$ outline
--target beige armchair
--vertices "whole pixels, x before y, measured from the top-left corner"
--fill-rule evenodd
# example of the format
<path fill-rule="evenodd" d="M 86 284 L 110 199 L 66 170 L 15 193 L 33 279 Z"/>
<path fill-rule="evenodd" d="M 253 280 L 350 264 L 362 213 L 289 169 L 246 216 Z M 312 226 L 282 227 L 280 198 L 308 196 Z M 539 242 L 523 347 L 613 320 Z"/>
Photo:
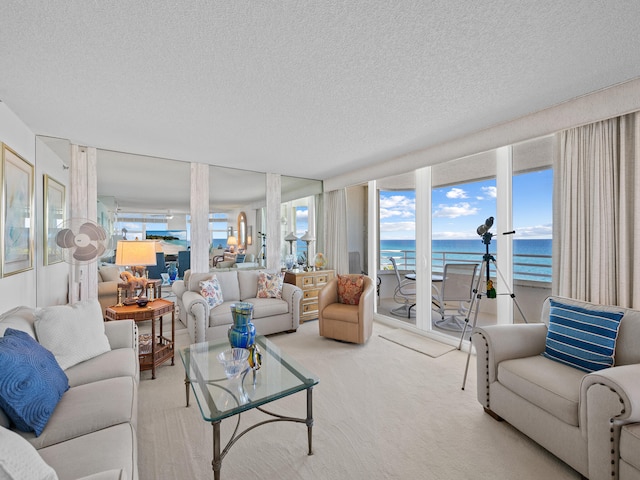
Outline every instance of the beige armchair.
<path fill-rule="evenodd" d="M 338 303 L 338 277 L 328 282 L 318 295 L 319 334 L 325 337 L 352 343 L 364 344 L 372 334 L 373 311 L 375 296 L 375 287 L 373 282 L 369 277 L 362 275 L 364 283 L 361 296 L 358 305 L 353 305 Z M 341 277 L 360 277 L 360 275 L 344 275 Z"/>
<path fill-rule="evenodd" d="M 98 299 L 104 316 L 106 308 L 117 304 L 117 284 L 122 281 L 120 278 L 120 269 L 116 266 L 101 266 L 98 271 Z"/>

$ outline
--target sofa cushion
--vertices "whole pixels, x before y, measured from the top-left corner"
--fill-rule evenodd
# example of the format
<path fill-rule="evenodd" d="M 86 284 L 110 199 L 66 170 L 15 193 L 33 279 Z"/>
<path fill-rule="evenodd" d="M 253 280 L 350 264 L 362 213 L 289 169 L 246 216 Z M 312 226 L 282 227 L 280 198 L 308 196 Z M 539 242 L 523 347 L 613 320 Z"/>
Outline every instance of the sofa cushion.
<path fill-rule="evenodd" d="M 0 451 L 3 453 L 0 456 L 0 479 L 7 480 L 57 480 L 58 477 L 54 469 L 45 462 L 31 444 L 14 432 L 5 428 L 0 428 Z"/>
<path fill-rule="evenodd" d="M 124 478 L 133 479 L 138 478 L 137 469 L 137 452 L 135 428 L 130 424 L 125 423 L 107 428 L 38 450 L 38 452 L 47 464 L 53 467 L 61 479 L 79 479 L 99 472 L 124 469 L 128 475 Z"/>
<path fill-rule="evenodd" d="M 341 303 L 331 303 L 324 308 L 323 313 L 323 317 L 329 318 L 333 320 L 357 324 L 359 320 L 358 315 L 358 307 L 354 305 L 350 305 Z"/>
<path fill-rule="evenodd" d="M 635 423 L 637 424 L 626 425 L 621 429 L 620 444 L 620 457 L 628 463 L 638 470 L 640 470 L 640 423 Z"/>
<path fill-rule="evenodd" d="M 119 267 L 115 266 L 102 266 L 99 270 L 99 274 L 103 282 L 113 281 L 117 282 L 121 282 L 120 275 L 121 271 Z"/>
<path fill-rule="evenodd" d="M 238 273 L 237 271 L 230 271 L 226 272 L 215 272 L 218 279 L 225 302 L 229 301 L 233 302 L 241 300 Z"/>
<path fill-rule="evenodd" d="M 257 298 L 282 298 L 281 285 L 281 275 L 264 272 L 259 272 L 257 280 Z"/>
<path fill-rule="evenodd" d="M 551 359 L 588 372 L 599 370 L 613 366 L 614 360 L 615 346 L 621 320 L 624 315 L 624 311 L 614 312 L 592 309 L 551 300 L 550 307 L 549 326 L 546 341 L 544 356 Z"/>
<path fill-rule="evenodd" d="M 0 340 L 0 406 L 16 427 L 22 431 L 33 431 L 36 435 L 40 435 L 65 391 L 69 389 L 68 379 L 56 361 L 53 355 L 38 343 L 28 334 L 19 330 L 7 329 L 4 336 Z"/>
<path fill-rule="evenodd" d="M 62 442 L 121 423 L 130 423 L 135 427 L 137 420 L 137 388 L 133 377 L 117 377 L 74 387 L 68 390 L 58 405 L 46 426 L 39 437 L 35 437 L 32 433 L 20 433 L 38 449 Z"/>
<path fill-rule="evenodd" d="M 350 305 L 358 305 L 364 288 L 364 279 L 362 275 L 337 275 L 338 301 L 340 303 Z"/>
<path fill-rule="evenodd" d="M 541 355 L 508 360 L 499 363 L 497 379 L 504 387 L 568 424 L 578 427 L 579 412 L 578 408 L 580 387 L 582 378 L 587 374 L 583 371 L 549 359 Z"/>
<path fill-rule="evenodd" d="M 128 376 L 137 379 L 138 373 L 138 359 L 134 348 L 117 348 L 108 352 L 75 365 L 66 370 L 65 373 L 69 380 L 69 385 L 72 387 L 115 377 L 124 377 Z"/>
<path fill-rule="evenodd" d="M 224 301 L 223 295 L 216 275 L 214 274 L 211 280 L 199 281 L 201 290 L 200 291 L 201 295 L 206 299 L 210 307 L 214 307 L 219 305 L 223 303 Z"/>
<path fill-rule="evenodd" d="M 200 293 L 200 282 L 205 281 L 209 281 L 213 278 L 213 274 L 208 272 L 204 273 L 194 273 L 192 272 L 189 277 L 189 281 L 184 283 L 188 291 L 192 291 L 195 292 Z"/>
<path fill-rule="evenodd" d="M 111 349 L 108 339 L 104 332 L 104 324 L 101 306 L 97 299 L 70 305 L 57 305 L 36 310 L 36 316 L 35 327 L 38 340 L 43 346 L 52 352 L 63 370 L 81 362 L 107 352 Z"/>
<path fill-rule="evenodd" d="M 20 306 L 3 313 L 0 317 L 0 336 L 2 336 L 7 328 L 10 328 L 23 331 L 29 334 L 32 338 L 36 339 L 36 334 L 34 326 L 35 318 L 34 313 L 34 309 L 26 306 Z"/>
<path fill-rule="evenodd" d="M 262 272 L 259 270 L 241 270 L 237 272 L 238 277 L 239 291 L 240 298 L 244 301 L 247 299 L 256 298 L 258 289 L 258 275 Z"/>
<path fill-rule="evenodd" d="M 288 304 L 285 300 L 273 298 L 255 298 L 246 300 L 253 305 L 253 319 L 257 319 L 289 313 Z"/>
<path fill-rule="evenodd" d="M 215 307 L 210 310 L 209 321 L 209 326 L 211 327 L 223 325 L 229 325 L 233 323 L 233 316 L 231 312 L 231 306 L 237 302 L 235 301 L 226 301 L 221 304 Z"/>

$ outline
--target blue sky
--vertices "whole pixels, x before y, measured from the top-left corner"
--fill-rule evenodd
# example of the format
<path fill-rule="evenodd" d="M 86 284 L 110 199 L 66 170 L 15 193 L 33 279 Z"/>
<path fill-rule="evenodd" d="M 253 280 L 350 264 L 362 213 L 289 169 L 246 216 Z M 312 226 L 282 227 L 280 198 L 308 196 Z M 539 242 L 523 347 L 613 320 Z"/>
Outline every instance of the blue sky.
<path fill-rule="evenodd" d="M 496 216 L 496 193 L 495 180 L 488 180 L 435 189 L 432 193 L 432 210 L 433 220 L 432 231 L 433 239 L 478 239 L 476 229 L 490 216 Z M 552 169 L 513 176 L 513 226 L 516 231 L 514 238 L 551 238 L 552 212 Z M 415 239 L 415 191 L 387 191 L 380 194 L 380 240 Z M 494 234 L 502 232 L 497 222 L 491 230 Z"/>

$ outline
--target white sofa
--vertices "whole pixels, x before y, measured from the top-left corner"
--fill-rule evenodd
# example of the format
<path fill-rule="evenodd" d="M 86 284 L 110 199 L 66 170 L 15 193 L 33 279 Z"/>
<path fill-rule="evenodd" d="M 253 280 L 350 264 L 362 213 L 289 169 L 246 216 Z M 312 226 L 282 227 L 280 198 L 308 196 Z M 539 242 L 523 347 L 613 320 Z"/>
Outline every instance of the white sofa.
<path fill-rule="evenodd" d="M 611 306 L 602 306 L 560 297 L 550 297 L 544 302 L 540 323 L 484 326 L 475 328 L 472 339 L 477 355 L 477 397 L 487 413 L 499 419 L 504 419 L 590 480 L 618 479 L 623 480 L 640 480 L 640 395 L 640 311 Z M 540 355 L 545 351 L 550 312 L 551 300 L 591 310 L 623 313 L 615 346 L 615 366 L 589 373 Z"/>
<path fill-rule="evenodd" d="M 229 328 L 233 322 L 230 307 L 233 303 L 241 301 L 253 304 L 253 320 L 257 334 L 266 335 L 282 332 L 295 332 L 299 325 L 302 290 L 294 285 L 284 283 L 281 290 L 282 298 L 257 298 L 259 270 L 241 270 L 233 269 L 229 271 L 200 273 L 190 272 L 181 283 L 175 281 L 172 287 L 180 310 L 179 318 L 186 326 L 193 343 L 203 342 L 226 337 Z M 221 288 L 224 302 L 212 308 L 200 293 L 200 281 L 211 279 L 214 274 L 217 278 Z"/>
<path fill-rule="evenodd" d="M 103 323 L 97 299 L 89 310 L 98 316 L 108 342 L 108 351 L 64 369 L 70 387 L 62 396 L 39 436 L 32 432 L 19 431 L 0 408 L 0 465 L 9 468 L 54 469 L 48 476 L 36 477 L 66 480 L 84 479 L 88 480 L 127 479 L 138 479 L 136 426 L 137 418 L 137 397 L 139 374 L 136 328 L 134 322 L 129 320 Z M 4 336 L 7 328 L 26 332 L 41 344 L 46 340 L 35 333 L 42 330 L 33 325 L 39 317 L 50 322 L 51 316 L 37 317 L 35 308 L 18 307 L 0 316 L 0 336 Z M 7 478 L 35 478 L 33 470 L 29 473 L 16 474 Z M 70 310 L 65 310 L 66 306 L 50 307 L 66 316 Z M 55 341 L 58 336 L 56 331 L 49 340 Z M 47 313 L 57 312 L 54 310 L 38 309 Z M 66 328 L 59 338 L 69 334 Z M 23 459 L 30 454 L 30 460 Z"/>

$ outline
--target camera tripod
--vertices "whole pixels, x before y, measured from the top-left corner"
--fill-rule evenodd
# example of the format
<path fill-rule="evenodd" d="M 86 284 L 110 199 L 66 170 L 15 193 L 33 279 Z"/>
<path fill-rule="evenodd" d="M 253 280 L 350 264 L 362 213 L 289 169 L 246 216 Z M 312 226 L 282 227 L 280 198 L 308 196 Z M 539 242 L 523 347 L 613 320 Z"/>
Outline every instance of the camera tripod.
<path fill-rule="evenodd" d="M 472 334 L 475 329 L 477 322 L 478 313 L 482 296 L 480 289 L 480 284 L 483 278 L 483 272 L 486 276 L 485 279 L 486 283 L 485 296 L 488 298 L 496 298 L 497 294 L 490 276 L 490 265 L 493 264 L 498 275 L 508 290 L 508 294 L 513 300 L 517 308 L 525 323 L 528 323 L 515 295 L 509 288 L 507 283 L 498 268 L 494 257 L 489 252 L 489 247 L 493 234 L 487 231 L 481 234 L 486 248 L 479 274 L 473 291 L 474 295 L 472 298 L 468 308 L 464 326 L 461 335 L 458 350 L 461 349 L 464 338 L 469 322 L 470 315 L 473 310 L 474 314 L 473 320 L 471 328 Z M 468 373 L 471 351 L 471 346 L 468 352 L 463 380 L 462 387 L 464 391 Z M 516 232 L 506 232 L 505 235 L 514 233 Z M 481 231 L 479 227 L 478 234 Z"/>

